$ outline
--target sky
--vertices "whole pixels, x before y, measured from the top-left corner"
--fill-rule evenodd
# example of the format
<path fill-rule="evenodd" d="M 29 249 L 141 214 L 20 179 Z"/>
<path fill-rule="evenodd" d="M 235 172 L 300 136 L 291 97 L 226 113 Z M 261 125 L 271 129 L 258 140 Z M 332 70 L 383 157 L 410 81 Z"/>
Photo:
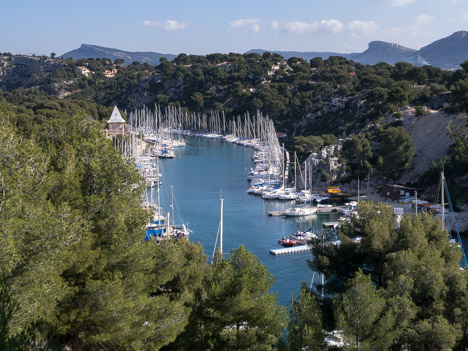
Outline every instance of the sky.
<path fill-rule="evenodd" d="M 363 52 L 370 41 L 378 40 L 396 43 L 415 49 L 420 48 L 460 30 L 468 30 L 468 0 L 237 0 L 233 1 L 213 0 L 112 0 L 82 0 L 78 1 L 60 0 L 2 0 L 1 5 L 2 19 L 0 23 L 0 52 L 10 52 L 16 54 L 49 54 L 53 52 L 59 55 L 77 48 L 83 43 L 121 49 L 128 51 L 151 51 L 169 54 L 200 54 L 237 52 L 242 53 L 252 49 L 291 51 L 328 51 L 340 53 Z"/>

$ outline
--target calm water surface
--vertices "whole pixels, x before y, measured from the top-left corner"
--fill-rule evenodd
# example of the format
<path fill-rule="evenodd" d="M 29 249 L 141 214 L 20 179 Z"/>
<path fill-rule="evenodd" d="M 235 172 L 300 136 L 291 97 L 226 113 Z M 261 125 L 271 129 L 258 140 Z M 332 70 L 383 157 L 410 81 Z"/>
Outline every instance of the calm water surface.
<path fill-rule="evenodd" d="M 269 249 L 278 248 L 277 240 L 298 230 L 311 227 L 320 228 L 322 221 L 336 220 L 336 214 L 311 216 L 305 220 L 267 216 L 268 211 L 290 207 L 293 203 L 274 201 L 264 201 L 260 197 L 246 194 L 248 183 L 245 178 L 252 163 L 252 149 L 217 140 L 189 137 L 186 147 L 177 151 L 178 158 L 160 161 L 163 175 L 163 184 L 160 191 L 162 204 L 167 212 L 170 204 L 170 186 L 174 186 L 176 223 L 181 216 L 193 232 L 189 240 L 195 242 L 199 241 L 203 246 L 207 255 L 211 258 L 220 218 L 220 192 L 224 200 L 224 253 L 243 244 L 251 252 L 256 255 L 275 277 L 273 291 L 278 293 L 280 302 L 287 305 L 293 292 L 297 297 L 302 280 L 310 284 L 312 272 L 307 265 L 307 259 L 311 258 L 311 253 L 303 253 L 275 256 L 269 253 Z"/>

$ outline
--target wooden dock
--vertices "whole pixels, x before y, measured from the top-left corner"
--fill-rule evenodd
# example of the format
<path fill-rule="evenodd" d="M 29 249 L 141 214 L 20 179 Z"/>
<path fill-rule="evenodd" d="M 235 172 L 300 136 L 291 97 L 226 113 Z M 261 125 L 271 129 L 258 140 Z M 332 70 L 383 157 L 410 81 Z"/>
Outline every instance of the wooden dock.
<path fill-rule="evenodd" d="M 276 255 L 289 254 L 295 253 L 302 252 L 310 251 L 312 249 L 312 245 L 308 244 L 304 245 L 302 245 L 285 248 L 278 249 L 274 249 L 270 250 L 270 254 Z"/>

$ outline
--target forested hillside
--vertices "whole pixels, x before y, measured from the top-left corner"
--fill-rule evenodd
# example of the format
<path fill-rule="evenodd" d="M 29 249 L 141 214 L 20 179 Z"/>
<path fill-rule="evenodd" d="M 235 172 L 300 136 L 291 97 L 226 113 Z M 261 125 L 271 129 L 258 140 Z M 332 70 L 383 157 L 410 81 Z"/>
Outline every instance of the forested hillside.
<path fill-rule="evenodd" d="M 135 62 L 128 66 L 122 66 L 123 61 L 118 59 L 113 62 L 106 59 L 82 59 L 77 61 L 43 57 L 1 56 L 3 66 L 0 77 L 0 88 L 9 91 L 19 88 L 38 88 L 49 94 L 70 98 L 83 97 L 104 105 L 116 103 L 123 109 L 130 109 L 140 106 L 143 102 L 149 105 L 153 103 L 177 105 L 198 112 L 222 109 L 228 116 L 258 109 L 276 120 L 281 127 L 288 131 L 298 133 L 323 132 L 339 132 L 371 117 L 381 115 L 388 111 L 395 112 L 404 105 L 425 106 L 437 109 L 448 108 L 454 111 L 466 109 L 466 105 L 463 97 L 466 92 L 465 82 L 467 75 L 465 70 L 454 72 L 446 71 L 430 66 L 417 67 L 407 63 L 398 63 L 394 66 L 382 63 L 373 66 L 360 64 L 341 57 L 317 58 L 307 61 L 295 58 L 284 60 L 279 55 L 266 52 L 261 56 L 257 54 L 215 54 L 199 56 L 181 54 L 171 62 L 163 58 L 158 66 Z M 83 74 L 81 68 L 86 68 L 90 73 Z M 444 94 L 449 91 L 453 94 Z"/>
<path fill-rule="evenodd" d="M 35 90 L 67 100 L 79 100 L 106 106 L 117 104 L 120 108 L 129 110 L 144 105 L 177 106 L 188 111 L 203 113 L 213 110 L 222 111 L 228 118 L 260 110 L 274 120 L 278 130 L 288 134 L 286 141 L 288 149 L 297 151 L 301 159 L 325 146 L 331 144 L 326 135 L 341 138 L 352 138 L 353 143 L 347 142 L 339 159 L 343 167 L 338 178 L 324 166 L 321 179 L 326 183 L 332 180 L 347 183 L 358 177 L 365 178 L 375 176 L 379 182 L 395 181 L 409 172 L 411 185 L 425 187 L 436 182 L 433 176 L 422 175 L 426 172 L 435 172 L 444 167 L 450 167 L 453 171 L 447 172 L 454 194 L 460 194 L 458 201 L 463 202 L 468 190 L 463 180 L 466 173 L 467 131 L 462 117 L 453 126 L 443 125 L 432 139 L 444 138 L 453 145 L 442 153 L 434 153 L 433 162 L 420 164 L 421 154 L 430 159 L 422 145 L 413 151 L 412 140 L 407 128 L 412 119 L 421 118 L 428 113 L 441 112 L 447 114 L 464 113 L 468 108 L 468 64 L 462 64 L 463 69 L 455 72 L 446 71 L 430 66 L 417 67 L 407 63 L 364 65 L 341 57 L 317 58 L 307 61 L 296 58 L 285 60 L 280 55 L 267 53 L 257 54 L 215 54 L 200 56 L 180 54 L 172 62 L 163 58 L 158 66 L 135 62 L 127 66 L 122 66 L 123 60 L 92 59 L 68 60 L 53 58 L 3 55 L 0 59 L 3 63 L 0 78 L 0 87 L 10 94 L 8 99 L 21 101 L 21 96 Z M 389 160 L 398 160 L 390 169 Z"/>
<path fill-rule="evenodd" d="M 135 63 L 123 68 L 120 61 L 29 58 L 15 63 L 15 57 L 3 54 L 0 103 L 0 315 L 0 350 L 283 350 L 326 349 L 325 334 L 336 328 L 342 329 L 346 348 L 393 350 L 411 349 L 464 350 L 468 345 L 468 287 L 467 271 L 459 269 L 460 249 L 448 243 L 448 232 L 439 230 L 441 224 L 427 216 L 405 218 L 396 230 L 391 210 L 383 205 L 360 204 L 359 218 L 340 231 L 341 246 L 316 243 L 311 268 L 327 277 L 323 297 L 320 288 L 304 291 L 292 301 L 289 316 L 270 291 L 274 279 L 258 259 L 241 247 L 211 266 L 199 245 L 183 241 L 143 242 L 146 213 L 140 210 L 141 180 L 132 163 L 127 163 L 101 133 L 103 121 L 109 117 L 114 102 L 129 109 L 142 103 L 170 104 L 202 113 L 215 108 L 230 116 L 259 109 L 273 117 L 279 129 L 289 132 L 291 146 L 304 156 L 343 137 L 341 157 L 350 177 L 405 172 L 413 155 L 411 139 L 400 119 L 403 105 L 411 105 L 415 116 L 423 118 L 429 107 L 451 112 L 467 110 L 468 65 L 456 73 L 406 64 L 365 66 L 342 58 L 283 61 L 278 55 L 216 55 L 204 57 L 180 55 L 172 62 L 163 60 L 158 67 Z M 453 141 L 446 160 L 436 160 L 421 181 L 433 184 L 441 166 L 454 173 L 453 181 L 464 178 L 468 170 L 468 139 L 465 129 L 449 125 L 447 130 Z M 77 70 L 78 65 L 95 73 L 86 78 Z M 114 77 L 104 75 L 112 69 L 118 69 Z"/>

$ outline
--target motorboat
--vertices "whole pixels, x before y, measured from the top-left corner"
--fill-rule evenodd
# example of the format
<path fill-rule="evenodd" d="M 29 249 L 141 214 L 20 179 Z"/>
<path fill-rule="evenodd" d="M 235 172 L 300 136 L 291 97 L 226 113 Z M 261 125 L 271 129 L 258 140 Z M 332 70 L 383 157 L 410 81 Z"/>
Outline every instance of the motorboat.
<path fill-rule="evenodd" d="M 279 244 L 286 247 L 292 247 L 298 244 L 297 243 L 295 240 L 288 239 L 290 238 L 283 237 L 283 238 L 278 240 L 278 244 Z"/>
<path fill-rule="evenodd" d="M 339 212 L 347 216 L 349 216 L 354 213 L 356 212 L 357 206 L 357 202 L 355 201 L 351 201 L 351 202 L 344 204 L 346 205 L 338 209 L 338 213 Z"/>
<path fill-rule="evenodd" d="M 303 244 L 301 245 L 307 244 L 311 241 L 319 238 L 318 237 L 317 235 L 311 231 L 312 227 L 307 231 L 299 231 L 295 233 L 290 235 L 290 239 L 294 241 L 298 244 Z"/>
<path fill-rule="evenodd" d="M 153 149 L 151 156 L 153 157 L 165 159 L 171 159 L 176 157 L 175 153 L 172 149 L 164 148 L 156 148 L 158 149 Z"/>

